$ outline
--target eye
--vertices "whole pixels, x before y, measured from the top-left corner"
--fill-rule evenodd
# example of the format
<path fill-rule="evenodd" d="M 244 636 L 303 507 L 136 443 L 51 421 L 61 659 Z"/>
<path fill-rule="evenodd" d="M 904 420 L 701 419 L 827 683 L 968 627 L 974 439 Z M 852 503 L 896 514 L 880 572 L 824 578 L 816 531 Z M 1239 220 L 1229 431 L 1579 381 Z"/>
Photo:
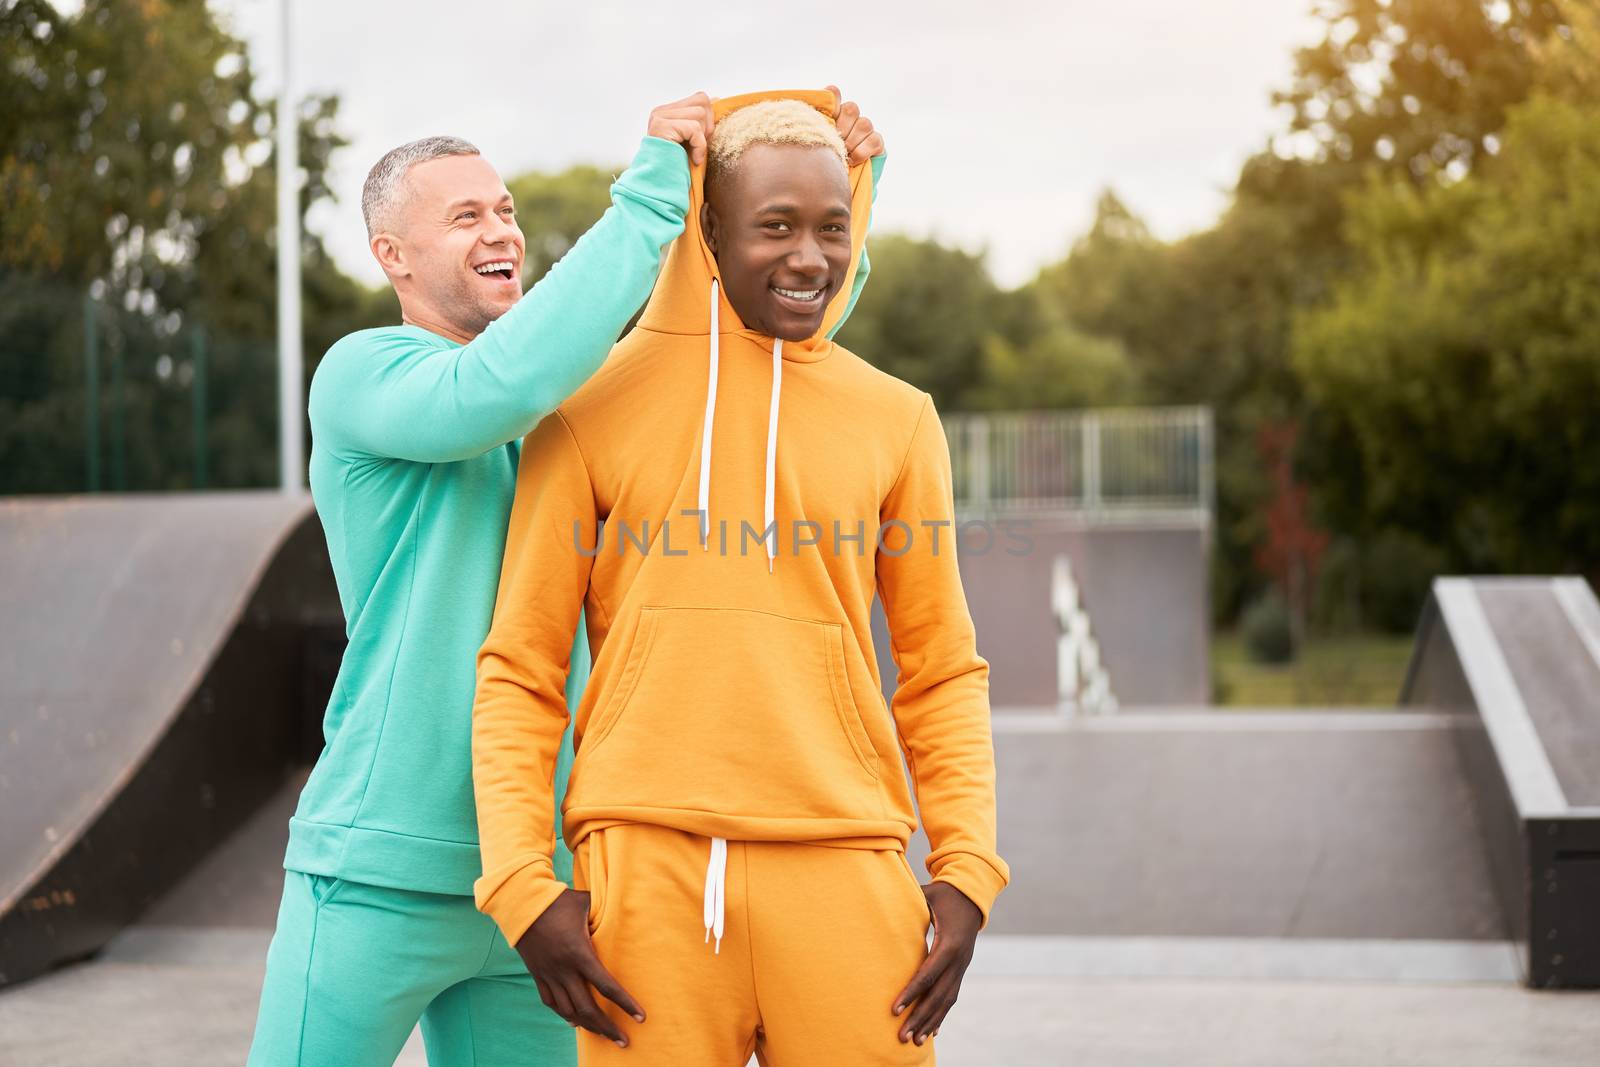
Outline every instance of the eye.
<path fill-rule="evenodd" d="M 500 209 L 500 213 L 505 216 L 509 217 L 515 214 L 514 208 L 510 207 L 507 207 Z"/>
<path fill-rule="evenodd" d="M 457 221 L 464 220 L 475 220 L 477 216 L 476 212 L 468 210 L 460 213 L 455 217 Z"/>
<path fill-rule="evenodd" d="M 789 228 L 788 223 L 780 220 L 770 220 L 763 224 L 763 228 L 775 232 L 788 232 Z"/>

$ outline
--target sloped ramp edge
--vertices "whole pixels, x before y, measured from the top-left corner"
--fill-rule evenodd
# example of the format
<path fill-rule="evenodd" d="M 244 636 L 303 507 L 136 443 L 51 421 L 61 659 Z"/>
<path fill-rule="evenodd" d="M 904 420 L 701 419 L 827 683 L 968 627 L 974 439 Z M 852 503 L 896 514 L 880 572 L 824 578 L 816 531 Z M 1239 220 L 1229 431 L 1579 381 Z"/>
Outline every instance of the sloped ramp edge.
<path fill-rule="evenodd" d="M 316 752 L 314 732 L 338 658 L 343 620 L 319 524 L 306 494 L 213 493 L 201 494 L 0 500 L 0 843 L 0 986 L 20 981 L 97 951 L 280 787 L 291 768 Z"/>
<path fill-rule="evenodd" d="M 1522 963 L 1524 980 L 1533 987 L 1600 988 L 1600 806 L 1595 806 L 1594 752 L 1600 751 L 1600 603 L 1587 583 L 1576 577 L 1479 578 L 1436 578 L 1421 619 L 1401 703 L 1470 716 L 1477 728 L 1457 730 L 1458 748 L 1494 885 Z"/>

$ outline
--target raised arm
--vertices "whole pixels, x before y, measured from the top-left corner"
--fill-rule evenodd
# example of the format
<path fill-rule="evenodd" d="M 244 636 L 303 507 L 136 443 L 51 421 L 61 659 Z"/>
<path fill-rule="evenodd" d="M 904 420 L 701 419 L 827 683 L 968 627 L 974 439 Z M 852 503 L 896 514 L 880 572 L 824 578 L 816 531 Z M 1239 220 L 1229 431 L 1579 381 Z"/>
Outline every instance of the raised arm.
<path fill-rule="evenodd" d="M 649 131 L 629 168 L 611 185 L 611 206 L 542 280 L 470 343 L 446 350 L 427 337 L 396 330 L 348 337 L 330 350 L 318 371 L 309 401 L 313 432 L 321 445 L 349 454 L 439 463 L 465 459 L 522 437 L 593 374 L 652 289 L 665 247 L 681 233 L 688 206 L 689 154 L 702 153 L 710 119 L 709 100 L 698 95 L 652 111 Z"/>

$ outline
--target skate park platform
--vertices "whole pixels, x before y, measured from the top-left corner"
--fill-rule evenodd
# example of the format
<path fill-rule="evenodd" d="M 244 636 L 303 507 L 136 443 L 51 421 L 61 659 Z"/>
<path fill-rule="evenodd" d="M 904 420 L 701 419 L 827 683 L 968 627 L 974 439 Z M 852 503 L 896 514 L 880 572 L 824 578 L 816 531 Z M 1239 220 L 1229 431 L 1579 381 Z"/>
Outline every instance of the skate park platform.
<path fill-rule="evenodd" d="M 1392 709 L 1376 711 L 1167 708 L 1075 717 L 1036 707 L 995 709 L 1001 848 L 1013 871 L 940 1042 L 940 1061 L 953 1064 L 1452 1064 L 1588 1063 L 1600 1043 L 1600 1001 L 1594 993 L 1541 993 L 1515 886 L 1574 900 L 1573 922 L 1557 925 L 1563 984 L 1580 985 L 1587 845 L 1561 836 L 1552 894 L 1544 870 L 1514 863 L 1553 816 L 1581 824 L 1597 718 L 1593 637 L 1600 614 L 1587 587 L 1529 578 L 1523 586 L 1467 581 L 1493 652 L 1456 587 L 1441 582 L 1420 627 L 1409 682 Z M 191 500 L 130 499 L 73 533 L 75 500 L 0 505 L 0 597 L 4 597 L 6 743 L 0 824 L 7 874 L 0 971 L 34 971 L 0 988 L 0 1062 L 87 1067 L 135 1062 L 242 1063 L 280 887 L 285 826 L 309 759 L 304 723 L 327 665 L 328 580 L 309 503 L 272 494 L 214 494 Z M 208 814 L 180 851 L 147 846 L 186 804 Z M 95 741 L 62 709 L 116 709 L 129 734 Z M 232 684 L 229 649 L 275 656 L 272 669 Z M 111 647 L 131 663 L 179 661 L 158 671 L 89 658 L 88 650 Z M 46 916 L 61 952 L 44 968 L 36 963 Z M 175 747 L 195 718 L 220 724 L 200 742 Z M 132 791 L 152 766 L 170 793 Z M 1519 702 L 1525 725 L 1507 728 L 1496 710 Z M 237 770 L 241 752 L 265 755 L 256 771 Z M 53 773 L 72 786 L 50 794 L 42 781 Z M 93 914 L 77 925 L 67 917 L 90 901 Z M 30 734 L 35 721 L 56 724 L 56 734 Z M 121 893 L 91 887 L 104 872 Z M 400 1062 L 423 1063 L 415 1041 Z M 21 818 L 28 802 L 53 810 Z"/>
<path fill-rule="evenodd" d="M 0 677 L 4 677 L 0 817 L 0 987 L 93 952 L 138 916 L 280 788 L 288 774 L 320 748 L 320 713 L 337 667 L 343 624 L 321 533 L 308 498 L 267 492 L 0 501 Z"/>

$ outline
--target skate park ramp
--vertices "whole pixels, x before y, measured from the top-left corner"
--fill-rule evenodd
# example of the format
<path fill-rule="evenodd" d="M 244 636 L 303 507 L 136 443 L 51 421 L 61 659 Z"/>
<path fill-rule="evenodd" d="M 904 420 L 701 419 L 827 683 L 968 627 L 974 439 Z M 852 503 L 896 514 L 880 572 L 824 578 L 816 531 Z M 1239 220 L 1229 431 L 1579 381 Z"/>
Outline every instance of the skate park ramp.
<path fill-rule="evenodd" d="M 1441 981 L 1521 981 L 1534 986 L 1595 987 L 1596 923 L 1600 916 L 1600 848 L 1592 815 L 1600 753 L 1600 607 L 1581 578 L 1471 579 L 1439 579 L 1420 622 L 1407 684 L 1391 710 L 1133 709 L 1105 716 L 1040 715 L 1037 708 L 995 711 L 1001 847 L 1014 876 L 981 946 L 982 962 L 1006 974 L 1381 978 L 1429 977 Z"/>
<path fill-rule="evenodd" d="M 1437 579 L 1420 625 L 1402 702 L 1458 715 L 1463 726 L 1453 733 L 1496 897 L 1527 982 L 1540 987 L 1600 987 L 1600 606 L 1591 587 L 1579 577 L 1450 579 Z"/>
<path fill-rule="evenodd" d="M 94 952 L 166 892 L 265 802 L 320 745 L 319 718 L 340 653 L 342 618 L 321 532 L 307 496 L 268 492 L 0 500 L 0 696 L 4 709 L 0 756 L 0 985 L 15 983 Z"/>
<path fill-rule="evenodd" d="M 1596 608 L 1588 589 L 1527 578 L 1524 585 L 1466 582 L 1482 619 L 1463 608 L 1444 579 L 1421 622 L 1407 688 L 1390 710 L 1134 708 L 1102 717 L 995 708 L 1000 845 L 1013 870 L 942 1037 L 941 1061 L 955 1064 L 1096 1062 L 1114 1067 L 1182 1058 L 1194 1064 L 1401 1062 L 1425 1066 L 1581 1061 L 1600 1036 L 1592 998 L 1534 996 L 1517 985 L 1584 985 L 1564 930 L 1583 931 L 1584 874 L 1596 853 L 1563 829 L 1581 823 L 1592 769 Z M 0 971 L 0 1061 L 52 1065 L 243 1061 L 277 902 L 287 821 L 309 762 L 343 630 L 318 526 L 307 500 L 265 493 L 0 503 L 0 654 L 6 689 L 0 789 Z M 1516 885 L 1575 901 L 1570 918 L 1557 923 L 1559 982 L 1529 968 L 1533 911 L 1516 911 Z M 1554 894 L 1529 860 L 1531 836 L 1557 823 Z M 1520 733 L 1499 720 L 1511 691 L 1527 719 Z M 400 1062 L 423 1062 L 415 1040 Z M 1530 757 L 1530 730 L 1547 766 Z"/>

